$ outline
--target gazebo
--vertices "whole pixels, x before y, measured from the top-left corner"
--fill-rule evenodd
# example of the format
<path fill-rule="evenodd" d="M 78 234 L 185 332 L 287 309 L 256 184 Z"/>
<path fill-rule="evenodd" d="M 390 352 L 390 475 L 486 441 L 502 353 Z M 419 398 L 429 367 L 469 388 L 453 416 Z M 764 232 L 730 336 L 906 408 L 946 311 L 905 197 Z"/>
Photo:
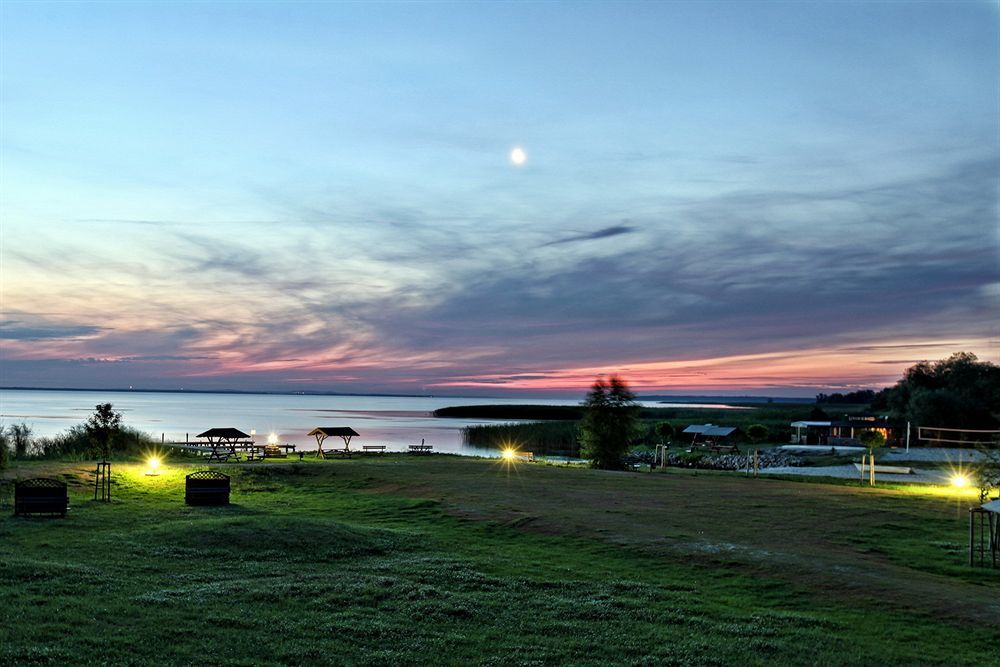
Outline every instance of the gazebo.
<path fill-rule="evenodd" d="M 325 458 L 325 454 L 323 448 L 323 443 L 326 438 L 332 436 L 342 437 L 345 446 L 343 450 L 329 450 L 340 452 L 347 456 L 351 456 L 349 447 L 351 438 L 360 435 L 349 427 L 316 427 L 306 435 L 315 436 L 317 443 L 317 456 L 321 458 Z"/>
<path fill-rule="evenodd" d="M 197 435 L 198 438 L 203 438 L 207 440 L 207 445 L 211 451 L 208 460 L 227 460 L 231 457 L 237 457 L 237 449 L 249 450 L 255 446 L 251 436 L 235 428 L 213 428 Z"/>

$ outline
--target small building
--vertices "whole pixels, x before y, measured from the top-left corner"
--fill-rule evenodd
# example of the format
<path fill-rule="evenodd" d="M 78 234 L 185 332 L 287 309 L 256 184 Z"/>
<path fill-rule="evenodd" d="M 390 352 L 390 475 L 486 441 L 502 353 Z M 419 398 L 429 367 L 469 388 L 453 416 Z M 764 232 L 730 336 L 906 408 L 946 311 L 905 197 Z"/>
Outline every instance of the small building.
<path fill-rule="evenodd" d="M 729 439 L 735 438 L 739 433 L 738 427 L 719 426 L 711 424 L 704 424 L 702 425 L 690 425 L 681 432 L 684 434 L 690 435 L 692 444 L 700 443 L 715 443 Z"/>
<path fill-rule="evenodd" d="M 845 415 L 841 420 L 821 421 L 797 421 L 791 423 L 792 433 L 791 444 L 814 445 L 859 445 L 857 438 L 862 431 L 871 430 L 879 432 L 885 437 L 887 446 L 900 446 L 905 440 L 906 426 L 890 420 L 883 416 L 855 415 Z"/>

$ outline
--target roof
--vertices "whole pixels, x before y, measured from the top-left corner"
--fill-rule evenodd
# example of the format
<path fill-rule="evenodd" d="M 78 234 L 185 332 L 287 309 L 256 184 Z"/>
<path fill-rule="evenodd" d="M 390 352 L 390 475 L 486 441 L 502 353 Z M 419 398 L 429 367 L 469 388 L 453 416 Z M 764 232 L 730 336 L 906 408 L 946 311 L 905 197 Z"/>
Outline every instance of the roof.
<path fill-rule="evenodd" d="M 349 427 L 316 427 L 306 435 L 311 435 L 322 434 L 328 436 L 338 436 L 342 437 L 347 436 L 358 436 L 359 434 Z"/>
<path fill-rule="evenodd" d="M 703 425 L 690 425 L 681 432 L 688 433 L 699 434 L 707 436 L 715 436 L 724 437 L 730 435 L 738 429 L 735 427 L 718 426 L 709 424 Z"/>
<path fill-rule="evenodd" d="M 998 499 L 982 504 L 982 509 L 992 512 L 1000 514 L 1000 497 Z"/>
<path fill-rule="evenodd" d="M 249 435 L 235 428 L 213 428 L 197 435 L 200 438 L 205 437 L 209 438 L 218 437 L 231 439 L 236 438 L 249 438 Z"/>
<path fill-rule="evenodd" d="M 791 427 L 797 428 L 814 427 L 828 427 L 833 424 L 829 421 L 797 421 L 791 423 Z"/>

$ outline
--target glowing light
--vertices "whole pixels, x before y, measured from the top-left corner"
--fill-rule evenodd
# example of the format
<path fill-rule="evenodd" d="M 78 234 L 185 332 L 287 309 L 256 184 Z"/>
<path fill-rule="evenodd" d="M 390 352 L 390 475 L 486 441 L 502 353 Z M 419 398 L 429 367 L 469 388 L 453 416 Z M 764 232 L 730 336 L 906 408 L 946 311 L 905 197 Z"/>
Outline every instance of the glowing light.
<path fill-rule="evenodd" d="M 279 439 L 277 434 L 272 432 L 268 436 L 267 440 L 267 444 L 274 445 L 278 444 Z"/>
<path fill-rule="evenodd" d="M 516 147 L 510 151 L 510 160 L 515 166 L 519 166 L 524 165 L 527 159 L 527 155 L 524 149 L 520 147 Z"/>
<path fill-rule="evenodd" d="M 157 456 L 152 456 L 147 459 L 147 471 L 145 474 L 148 476 L 154 476 L 159 474 L 159 469 L 161 465 L 161 459 Z"/>
<path fill-rule="evenodd" d="M 516 452 L 512 449 L 503 449 L 501 455 L 503 459 L 509 461 L 513 461 L 516 457 Z"/>
<path fill-rule="evenodd" d="M 969 486 L 969 480 L 967 476 L 963 474 L 956 474 L 951 477 L 951 485 L 956 488 L 965 488 Z"/>

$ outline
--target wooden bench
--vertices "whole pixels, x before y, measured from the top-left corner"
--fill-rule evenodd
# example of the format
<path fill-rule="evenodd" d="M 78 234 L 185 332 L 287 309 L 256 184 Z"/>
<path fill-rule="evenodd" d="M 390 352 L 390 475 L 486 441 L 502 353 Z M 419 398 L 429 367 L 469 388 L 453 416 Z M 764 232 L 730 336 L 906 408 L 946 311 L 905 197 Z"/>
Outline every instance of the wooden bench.
<path fill-rule="evenodd" d="M 367 454 L 373 454 L 382 455 L 385 453 L 386 447 L 385 445 L 362 445 L 362 453 Z"/>
<path fill-rule="evenodd" d="M 422 444 L 418 445 L 414 444 L 415 445 L 409 445 L 409 454 L 433 454 L 433 446 L 431 445 Z"/>
<path fill-rule="evenodd" d="M 54 479 L 42 478 L 34 478 L 15 482 L 14 515 L 45 514 L 66 516 L 69 505 L 68 493 L 66 483 Z"/>
<path fill-rule="evenodd" d="M 185 502 L 189 505 L 228 505 L 230 501 L 230 477 L 220 472 L 211 470 L 193 472 L 186 476 L 185 495 Z"/>

